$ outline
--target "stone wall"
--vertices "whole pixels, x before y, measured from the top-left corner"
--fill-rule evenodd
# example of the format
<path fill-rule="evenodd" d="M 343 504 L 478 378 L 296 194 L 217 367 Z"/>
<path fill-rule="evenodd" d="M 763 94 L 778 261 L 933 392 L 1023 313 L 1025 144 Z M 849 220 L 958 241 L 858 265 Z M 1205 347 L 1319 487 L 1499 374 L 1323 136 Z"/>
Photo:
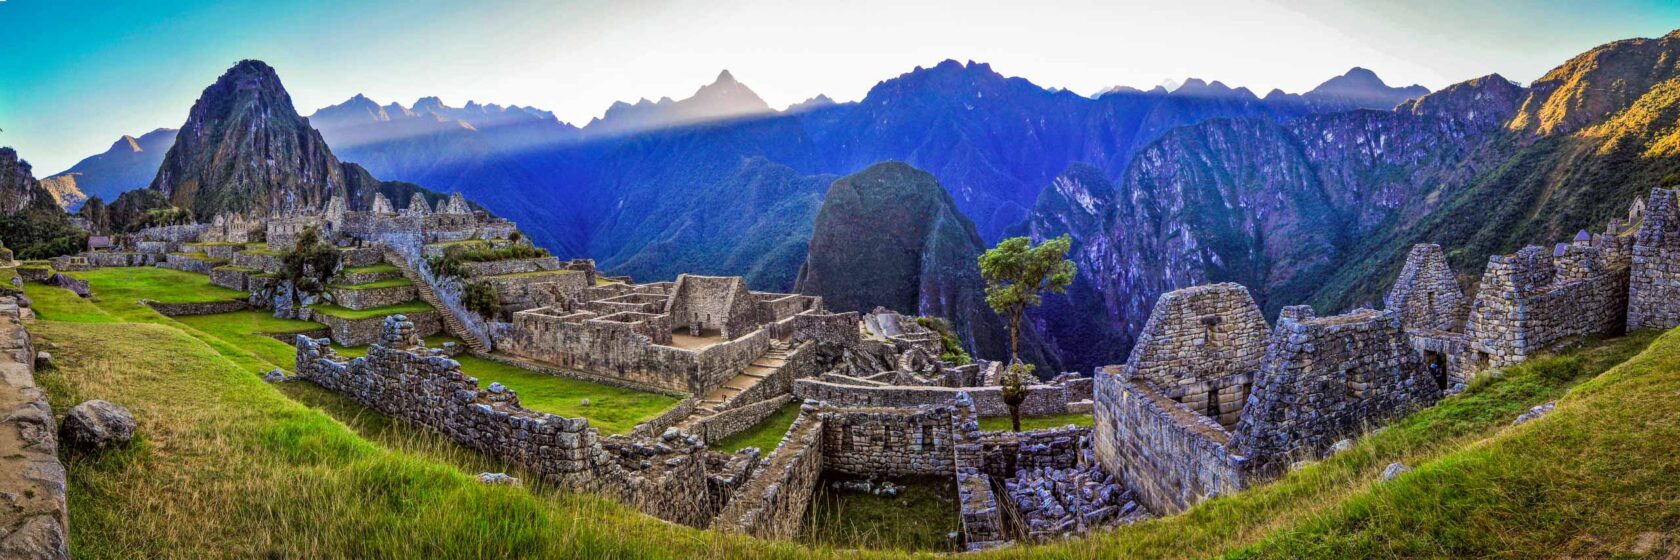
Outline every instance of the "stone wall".
<path fill-rule="evenodd" d="M 826 402 L 821 414 L 823 425 L 822 443 L 825 468 L 830 471 L 864 477 L 949 476 L 955 472 L 952 433 L 952 405 L 905 408 L 860 408 L 838 407 Z"/>
<path fill-rule="evenodd" d="M 825 465 L 823 447 L 824 423 L 815 404 L 807 403 L 778 446 L 760 465 L 746 485 L 741 488 L 713 521 L 712 529 L 770 539 L 788 539 L 797 535 L 803 523 L 804 514 Z"/>
<path fill-rule="evenodd" d="M 1232 283 L 1223 283 L 1175 290 L 1160 297 L 1138 338 L 1127 363 L 1128 377 L 1141 378 L 1170 393 L 1174 387 L 1186 386 L 1256 369 L 1264 353 L 1268 327 L 1259 309 L 1245 287 Z"/>
<path fill-rule="evenodd" d="M 1653 188 L 1637 233 L 1631 259 L 1631 275 L 1626 325 L 1628 329 L 1654 328 L 1665 329 L 1680 326 L 1680 202 L 1674 189 Z"/>
<path fill-rule="evenodd" d="M 190 303 L 168 303 L 142 299 L 142 303 L 166 316 L 183 316 L 227 313 L 249 309 L 249 304 L 242 300 L 230 300 Z"/>
<path fill-rule="evenodd" d="M 1626 323 L 1629 288 L 1628 266 L 1632 248 L 1625 237 L 1594 236 L 1548 251 L 1532 245 L 1513 255 L 1492 255 L 1470 312 L 1465 331 L 1477 367 L 1503 367 L 1522 362 L 1537 353 L 1590 335 L 1619 333 Z"/>
<path fill-rule="evenodd" d="M 300 318 L 321 323 L 328 327 L 333 341 L 342 346 L 360 346 L 370 344 L 378 340 L 383 318 L 377 317 L 358 319 L 348 319 L 317 312 L 306 308 L 306 312 L 300 312 Z M 434 309 L 405 314 L 407 318 L 414 323 L 421 336 L 431 336 L 443 332 L 442 320 Z"/>
<path fill-rule="evenodd" d="M 66 472 L 57 455 L 57 427 L 45 392 L 36 386 L 34 365 L 36 354 L 22 320 L 22 312 L 15 297 L 0 298 L 0 494 L 7 498 L 6 506 L 0 509 L 0 557 L 69 559 L 68 521 L 66 499 Z"/>
<path fill-rule="evenodd" d="M 159 267 L 208 275 L 214 267 L 224 264 L 224 261 L 207 260 L 194 254 L 178 253 L 167 254 L 165 261 L 155 264 Z"/>
<path fill-rule="evenodd" d="M 733 339 L 757 329 L 761 323 L 757 307 L 757 300 L 753 297 L 740 277 L 720 277 L 691 275 L 680 275 L 673 288 L 665 313 L 671 316 L 674 324 L 679 328 L 688 327 L 692 332 L 696 326 L 703 331 L 716 331 L 725 339 Z"/>
<path fill-rule="evenodd" d="M 1312 317 L 1309 307 L 1295 306 L 1280 319 L 1248 402 L 1229 444 L 1235 454 L 1247 457 L 1247 478 L 1274 475 L 1302 456 L 1316 458 L 1336 441 L 1353 436 L 1417 408 L 1428 406 L 1440 398 L 1441 391 L 1407 343 L 1397 311 L 1362 310 L 1324 318 Z"/>
<path fill-rule="evenodd" d="M 461 444 L 537 474 L 547 482 L 573 489 L 607 494 L 652 515 L 690 525 L 701 525 L 709 513 L 702 444 L 668 437 L 658 445 L 644 445 L 619 438 L 602 438 L 581 418 L 567 418 L 524 409 L 515 393 L 496 383 L 481 390 L 476 379 L 464 375 L 457 362 L 425 348 L 396 349 L 389 347 L 418 343 L 418 333 L 398 319 L 384 322 L 379 343 L 370 347 L 366 357 L 344 361 L 322 340 L 297 337 L 297 375 L 402 421 L 437 431 Z"/>
<path fill-rule="evenodd" d="M 86 258 L 92 267 L 122 267 L 153 266 L 156 262 L 156 256 L 148 253 L 132 252 L 85 252 L 81 255 Z"/>
<path fill-rule="evenodd" d="M 1021 432 L 999 431 L 977 433 L 985 472 L 992 477 L 1000 480 L 1014 477 L 1017 470 L 1046 468 L 1063 469 L 1078 466 L 1080 453 L 1079 444 L 1081 440 L 1091 436 L 1091 427 L 1069 425 Z"/>
<path fill-rule="evenodd" d="M 1220 424 L 1180 403 L 1158 394 L 1142 380 L 1130 380 L 1113 373 L 1099 373 L 1095 385 L 1096 424 L 1093 429 L 1095 456 L 1106 471 L 1122 478 L 1147 508 L 1159 514 L 1169 514 L 1184 510 L 1204 499 L 1232 493 L 1244 487 L 1240 460 L 1226 448 L 1231 435 Z"/>
<path fill-rule="evenodd" d="M 797 398 L 822 401 L 836 406 L 859 407 L 906 407 L 947 404 L 953 401 L 959 393 L 970 394 L 980 417 L 1005 416 L 1009 414 L 1007 405 L 1003 402 L 1000 387 L 955 388 L 936 386 L 864 385 L 852 383 L 838 383 L 816 379 L 801 379 L 794 382 L 793 393 Z M 1060 415 L 1068 412 L 1069 394 L 1067 386 L 1051 385 L 1031 385 L 1021 408 L 1022 415 L 1030 417 Z"/>
<path fill-rule="evenodd" d="M 248 281 L 253 269 L 248 269 L 232 266 L 220 266 L 211 270 L 209 275 L 211 284 L 241 291 L 249 291 Z"/>
<path fill-rule="evenodd" d="M 720 441 L 743 431 L 756 425 L 793 401 L 794 397 L 789 394 L 782 394 L 773 398 L 735 407 L 702 419 L 689 426 L 686 431 L 696 435 L 709 444 Z"/>
<path fill-rule="evenodd" d="M 1411 249 L 1401 273 L 1384 299 L 1384 308 L 1398 311 L 1403 325 L 1410 329 L 1429 329 L 1443 331 L 1456 331 L 1462 327 L 1462 308 L 1465 304 L 1465 298 L 1440 246 L 1433 244 L 1417 244 Z"/>
<path fill-rule="evenodd" d="M 558 270 L 562 267 L 557 257 L 546 257 L 523 259 L 512 259 L 484 262 L 464 262 L 463 266 L 471 277 L 478 277 L 525 273 L 540 271 Z"/>
<path fill-rule="evenodd" d="M 562 315 L 549 308 L 514 313 L 513 324 L 498 333 L 496 347 L 512 354 L 569 369 L 575 369 L 670 390 L 700 394 L 722 384 L 770 348 L 771 334 L 762 328 L 737 338 L 697 349 L 679 348 L 662 344 L 670 341 L 671 326 L 667 315 L 649 316 L 638 314 L 638 323 L 628 323 L 614 318 L 628 313 L 596 318 L 587 312 Z"/>
<path fill-rule="evenodd" d="M 232 264 L 239 267 L 259 270 L 270 274 L 279 272 L 282 267 L 281 257 L 270 254 L 250 252 L 237 253 L 233 258 Z"/>
<path fill-rule="evenodd" d="M 413 301 L 419 296 L 416 287 L 413 284 L 378 288 L 362 288 L 338 286 L 329 288 L 329 292 L 335 304 L 353 310 L 363 310 L 400 304 Z"/>

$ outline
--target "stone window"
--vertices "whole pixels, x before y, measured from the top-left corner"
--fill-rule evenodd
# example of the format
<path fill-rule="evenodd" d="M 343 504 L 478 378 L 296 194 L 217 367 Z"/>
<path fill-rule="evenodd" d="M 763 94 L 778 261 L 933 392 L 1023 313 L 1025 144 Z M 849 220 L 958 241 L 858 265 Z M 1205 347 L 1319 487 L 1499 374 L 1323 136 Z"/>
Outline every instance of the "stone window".
<path fill-rule="evenodd" d="M 842 451 L 854 451 L 854 438 L 851 426 L 847 425 L 841 427 L 841 445 Z"/>

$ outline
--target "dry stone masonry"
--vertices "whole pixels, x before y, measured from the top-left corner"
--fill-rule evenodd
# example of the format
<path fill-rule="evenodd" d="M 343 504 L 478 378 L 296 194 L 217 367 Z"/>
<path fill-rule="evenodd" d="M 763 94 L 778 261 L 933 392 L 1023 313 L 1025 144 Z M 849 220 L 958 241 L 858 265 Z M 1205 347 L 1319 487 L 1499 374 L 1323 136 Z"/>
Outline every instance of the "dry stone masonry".
<path fill-rule="evenodd" d="M 1106 471 L 1119 476 L 1147 508 L 1159 514 L 1181 511 L 1208 497 L 1224 495 L 1276 476 L 1297 460 L 1316 458 L 1342 441 L 1461 389 L 1484 370 L 1508 366 L 1590 336 L 1618 334 L 1623 328 L 1669 328 L 1680 322 L 1680 223 L 1674 190 L 1654 189 L 1649 206 L 1636 200 L 1626 220 L 1613 220 L 1603 234 L 1578 233 L 1570 242 L 1491 257 L 1473 299 L 1469 303 L 1440 246 L 1414 246 L 1381 311 L 1366 309 L 1320 318 L 1307 306 L 1285 307 L 1269 337 L 1259 311 L 1241 287 L 1229 284 L 1188 288 L 1162 295 L 1126 364 L 1098 369 L 1095 393 L 1095 456 Z"/>
<path fill-rule="evenodd" d="M 69 559 L 66 496 L 66 472 L 57 455 L 59 445 L 53 415 L 45 393 L 35 383 L 36 354 L 23 323 L 24 311 L 16 297 L 0 297 L 0 495 L 5 497 L 5 507 L 0 508 L 0 558 Z"/>

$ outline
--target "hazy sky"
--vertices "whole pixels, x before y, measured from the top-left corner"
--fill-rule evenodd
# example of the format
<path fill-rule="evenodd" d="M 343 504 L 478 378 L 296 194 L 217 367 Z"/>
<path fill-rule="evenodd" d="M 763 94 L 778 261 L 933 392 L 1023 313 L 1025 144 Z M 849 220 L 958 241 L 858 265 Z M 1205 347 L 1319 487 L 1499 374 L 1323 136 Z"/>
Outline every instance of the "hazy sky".
<path fill-rule="evenodd" d="M 1357 65 L 1371 68 L 1391 84 L 1420 83 L 1432 89 L 1493 72 L 1527 83 L 1570 56 L 1613 39 L 1660 36 L 1680 26 L 1680 2 L 1432 2 L 1297 0 L 1134 3 L 1113 1 L 961 2 L 854 0 L 843 2 L 484 1 L 366 0 L 348 2 L 259 0 L 179 1 L 0 0 L 0 145 L 14 146 L 44 177 L 107 148 L 118 136 L 180 125 L 196 96 L 230 65 L 242 58 L 261 58 L 276 67 L 302 114 L 362 92 L 383 103 L 436 95 L 452 106 L 474 101 L 538 106 L 580 126 L 616 100 L 686 96 L 726 68 L 777 108 L 823 93 L 840 100 L 856 100 L 877 82 L 947 58 L 987 62 L 1002 73 L 1087 94 L 1114 84 L 1142 87 L 1192 76 L 1248 87 L 1261 95 L 1274 87 L 1297 93 Z"/>

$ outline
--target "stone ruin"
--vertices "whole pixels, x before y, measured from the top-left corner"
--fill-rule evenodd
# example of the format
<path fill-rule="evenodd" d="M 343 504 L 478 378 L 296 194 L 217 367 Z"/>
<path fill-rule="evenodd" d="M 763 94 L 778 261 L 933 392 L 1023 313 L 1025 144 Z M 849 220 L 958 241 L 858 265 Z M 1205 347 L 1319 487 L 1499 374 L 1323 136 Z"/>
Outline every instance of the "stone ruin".
<path fill-rule="evenodd" d="M 1631 258 L 1631 274 L 1626 325 L 1628 329 L 1656 328 L 1665 329 L 1680 326 L 1680 204 L 1677 200 L 1677 190 L 1656 188 L 1651 191 L 1649 204 L 1636 209 L 1643 211 L 1643 216 L 1631 216 L 1630 221 L 1639 221 Z"/>
<path fill-rule="evenodd" d="M 481 389 L 477 379 L 465 375 L 456 361 L 417 343 L 412 323 L 396 316 L 385 320 L 379 343 L 370 346 L 366 356 L 347 360 L 337 355 L 326 340 L 297 336 L 297 376 L 344 395 L 392 417 L 436 431 L 464 445 L 530 471 L 547 482 L 573 489 L 605 494 L 660 518 L 698 526 L 710 517 L 703 445 L 694 437 L 668 436 L 657 442 L 636 442 L 620 436 L 603 437 L 582 418 L 568 418 L 524 409 L 513 391 L 497 383 Z"/>
<path fill-rule="evenodd" d="M 1625 328 L 1670 328 L 1680 324 L 1680 215 L 1674 190 L 1653 189 L 1649 204 L 1636 200 L 1626 220 L 1612 220 L 1603 234 L 1581 233 L 1549 250 L 1531 245 L 1514 254 L 1491 256 L 1473 299 L 1467 300 L 1440 247 L 1427 244 L 1414 246 L 1381 311 L 1365 309 L 1320 318 L 1307 306 L 1285 307 L 1269 336 L 1257 337 L 1266 327 L 1246 290 L 1232 284 L 1185 288 L 1161 296 L 1126 365 L 1102 367 L 1096 379 L 1095 448 L 1099 464 L 1126 482 L 1145 506 L 1157 513 L 1179 512 L 1208 497 L 1227 494 L 1282 474 L 1294 461 L 1317 458 L 1340 441 L 1462 389 L 1481 372 L 1511 365 L 1591 336 L 1619 334 Z"/>
<path fill-rule="evenodd" d="M 1233 283 L 1187 288 L 1162 295 L 1125 366 L 1105 368 L 1095 381 L 1095 453 L 1103 468 L 1127 481 L 1143 504 L 1156 513 L 1179 512 L 1200 498 L 1231 493 L 1276 473 L 1296 457 L 1320 453 L 1334 441 L 1357 433 L 1363 427 L 1432 403 L 1441 393 L 1406 343 L 1397 312 L 1359 311 L 1320 319 L 1304 306 L 1288 307 L 1269 336 L 1259 310 L 1245 289 Z"/>

